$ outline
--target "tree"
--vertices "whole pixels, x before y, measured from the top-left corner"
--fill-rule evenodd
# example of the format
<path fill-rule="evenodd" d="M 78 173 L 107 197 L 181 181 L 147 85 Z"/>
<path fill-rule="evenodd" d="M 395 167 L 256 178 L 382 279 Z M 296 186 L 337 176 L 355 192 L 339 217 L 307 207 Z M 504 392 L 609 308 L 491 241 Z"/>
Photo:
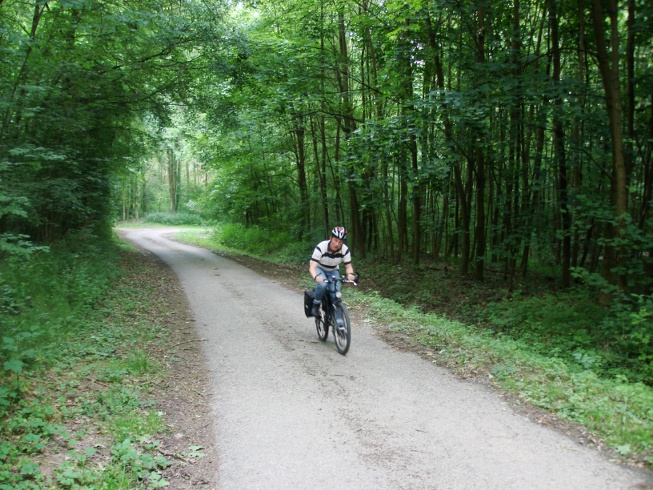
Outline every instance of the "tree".
<path fill-rule="evenodd" d="M 138 151 L 139 134 L 133 131 L 136 120 L 152 115 L 160 120 L 167 119 L 171 100 L 184 100 L 194 75 L 195 59 L 189 54 L 200 39 L 208 44 L 211 40 L 203 29 L 216 18 L 208 10 L 203 21 L 197 19 L 203 4 L 194 2 L 177 5 L 164 1 L 146 2 L 98 2 L 87 0 L 79 2 L 31 2 L 29 9 L 21 1 L 3 5 L 1 12 L 5 35 L 0 37 L 0 45 L 4 54 L 1 68 L 0 97 L 3 101 L 0 111 L 0 166 L 2 193 L 30 204 L 26 216 L 14 215 L 3 221 L 0 233 L 10 231 L 27 234 L 37 241 L 50 242 L 75 229 L 102 225 L 110 218 L 112 177 L 122 171 Z"/>
<path fill-rule="evenodd" d="M 603 269 L 603 275 L 609 283 L 614 284 L 622 290 L 626 287 L 625 275 L 621 272 L 615 270 L 624 260 L 623 251 L 619 242 L 624 239 L 625 216 L 628 211 L 627 200 L 627 184 L 622 125 L 623 111 L 621 99 L 619 64 L 619 45 L 618 10 L 616 0 L 608 0 L 605 10 L 601 0 L 592 0 L 591 6 L 596 38 L 597 59 L 605 96 L 606 106 L 610 132 L 612 160 L 612 169 L 610 181 L 610 197 L 615 217 L 615 221 L 609 223 L 607 237 L 609 241 L 606 247 Z M 606 37 L 605 16 L 609 19 L 609 36 L 611 53 L 608 52 Z"/>

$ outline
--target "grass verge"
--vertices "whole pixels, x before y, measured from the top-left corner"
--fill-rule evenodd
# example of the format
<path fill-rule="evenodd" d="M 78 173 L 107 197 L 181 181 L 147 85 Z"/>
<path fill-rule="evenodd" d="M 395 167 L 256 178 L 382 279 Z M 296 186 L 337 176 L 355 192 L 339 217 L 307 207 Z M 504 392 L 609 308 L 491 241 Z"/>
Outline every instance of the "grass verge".
<path fill-rule="evenodd" d="M 76 239 L 26 263 L 3 263 L 2 345 L 0 353 L 0 489 L 72 488 L 135 489 L 167 486 L 163 473 L 172 462 L 159 450 L 161 437 L 169 430 L 155 400 L 157 386 L 166 376 L 166 370 L 158 353 L 169 346 L 169 335 L 163 325 L 170 312 L 157 293 L 156 281 L 165 280 L 152 273 L 150 264 L 135 251 L 119 250 L 115 244 L 87 246 Z"/>

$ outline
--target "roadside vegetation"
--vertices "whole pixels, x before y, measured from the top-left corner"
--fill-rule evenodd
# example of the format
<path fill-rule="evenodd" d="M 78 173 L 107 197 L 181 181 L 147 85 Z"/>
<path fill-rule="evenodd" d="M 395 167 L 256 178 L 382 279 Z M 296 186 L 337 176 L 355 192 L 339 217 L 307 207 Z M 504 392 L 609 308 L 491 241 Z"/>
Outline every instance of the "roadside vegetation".
<path fill-rule="evenodd" d="M 154 402 L 158 383 L 166 374 L 159 354 L 164 346 L 174 355 L 174 351 L 167 343 L 168 335 L 164 327 L 168 307 L 156 297 L 155 276 L 148 272 L 149 265 L 134 251 L 129 252 L 115 242 L 84 234 L 76 234 L 50 248 L 35 251 L 29 256 L 2 260 L 0 284 L 0 489 L 59 488 L 114 489 L 154 488 L 167 486 L 161 472 L 172 463 L 158 450 L 159 439 L 168 429 Z M 201 456 L 199 448 L 190 447 L 186 460 Z"/>
<path fill-rule="evenodd" d="M 638 310 L 611 310 L 598 304 L 595 291 L 587 286 L 561 291 L 548 279 L 545 271 L 521 282 L 521 290 L 507 291 L 503 278 L 490 276 L 482 283 L 450 273 L 455 264 L 444 262 L 424 262 L 422 266 L 371 259 L 356 261 L 356 268 L 362 276 L 360 289 L 347 289 L 347 301 L 364 309 L 368 321 L 382 329 L 404 335 L 424 347 L 434 363 L 444 365 L 466 377 L 482 377 L 521 400 L 541 408 L 560 418 L 581 424 L 587 428 L 589 443 L 608 446 L 620 460 L 653 468 L 653 379 L 649 357 L 633 355 L 637 336 L 619 336 L 614 331 L 640 326 L 642 332 L 653 331 L 653 310 L 645 306 Z M 282 274 L 294 277 L 298 286 L 311 289 L 306 272 L 306 264 L 315 242 L 292 243 L 283 233 L 276 234 L 231 224 L 197 232 L 187 231 L 179 235 L 185 240 L 224 253 L 247 254 L 260 260 L 280 265 Z"/>

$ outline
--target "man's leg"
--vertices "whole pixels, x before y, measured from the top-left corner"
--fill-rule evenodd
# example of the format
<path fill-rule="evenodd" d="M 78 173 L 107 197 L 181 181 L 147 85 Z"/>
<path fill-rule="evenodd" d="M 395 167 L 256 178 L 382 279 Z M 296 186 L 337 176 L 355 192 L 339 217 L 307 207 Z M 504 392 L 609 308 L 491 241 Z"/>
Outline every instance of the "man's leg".
<path fill-rule="evenodd" d="M 318 276 L 322 278 L 323 282 L 317 283 L 314 289 L 314 295 L 312 311 L 312 315 L 316 317 L 319 316 L 319 307 L 323 298 L 327 291 L 328 283 L 324 282 L 327 278 L 326 274 L 319 266 L 316 270 L 316 277 Z"/>
<path fill-rule="evenodd" d="M 334 317 L 338 326 L 342 326 L 344 323 L 344 319 L 343 319 L 339 309 L 337 307 L 342 300 L 341 291 L 341 283 L 338 281 L 333 281 L 329 286 L 329 294 L 331 294 L 332 302 L 334 306 L 336 306 Z M 330 280 L 339 279 L 340 275 L 338 270 L 331 272 Z"/>
<path fill-rule="evenodd" d="M 339 293 L 340 289 L 340 283 L 336 280 L 340 278 L 339 270 L 334 270 L 336 271 L 331 271 L 327 273 L 328 280 L 332 282 L 328 286 L 328 290 L 331 297 L 332 303 L 335 305 L 339 301 L 340 297 Z"/>

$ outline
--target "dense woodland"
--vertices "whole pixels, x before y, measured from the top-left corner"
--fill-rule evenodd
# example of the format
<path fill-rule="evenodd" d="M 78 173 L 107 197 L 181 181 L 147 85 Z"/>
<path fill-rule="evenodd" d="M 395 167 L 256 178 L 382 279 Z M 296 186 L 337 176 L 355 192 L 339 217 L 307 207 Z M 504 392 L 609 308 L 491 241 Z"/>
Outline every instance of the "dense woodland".
<path fill-rule="evenodd" d="M 653 64 L 653 5 L 645 0 L 448 1 L 298 0 L 241 2 L 196 0 L 29 1 L 0 0 L 0 246 L 3 254 L 20 256 L 78 230 L 106 230 L 112 219 L 139 218 L 151 211 L 194 212 L 212 220 L 259 227 L 295 241 L 320 239 L 334 224 L 346 224 L 356 255 L 416 263 L 430 258 L 452 260 L 461 273 L 482 282 L 488 267 L 502 271 L 507 284 L 537 267 L 551 267 L 563 289 L 581 281 L 598 289 L 605 304 L 614 299 L 636 306 L 649 325 L 639 341 L 650 344 L 653 276 Z"/>

